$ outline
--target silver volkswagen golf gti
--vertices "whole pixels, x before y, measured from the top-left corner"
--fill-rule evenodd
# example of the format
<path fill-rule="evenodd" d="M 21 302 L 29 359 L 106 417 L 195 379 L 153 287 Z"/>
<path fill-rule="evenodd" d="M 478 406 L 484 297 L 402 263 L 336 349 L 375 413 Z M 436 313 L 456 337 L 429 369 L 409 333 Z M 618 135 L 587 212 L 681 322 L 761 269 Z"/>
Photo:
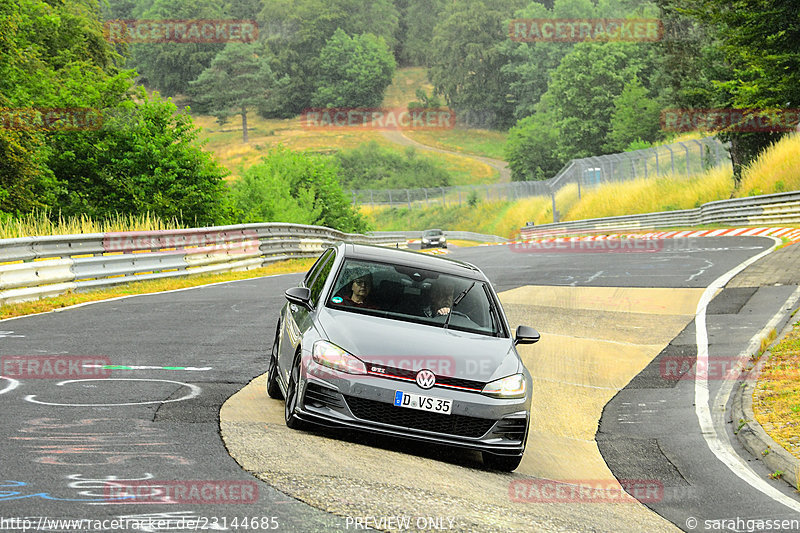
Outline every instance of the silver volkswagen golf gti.
<path fill-rule="evenodd" d="M 288 427 L 298 430 L 308 423 L 347 428 L 481 451 L 484 463 L 489 468 L 510 471 L 519 466 L 525 447 L 530 417 L 532 381 L 515 348 L 516 344 L 530 344 L 540 340 L 536 329 L 519 325 L 513 338 L 495 291 L 484 274 L 471 264 L 409 251 L 363 245 L 341 244 L 326 250 L 309 270 L 300 286 L 286 290 L 287 303 L 282 309 L 269 362 L 267 392 L 271 398 L 285 398 L 285 420 Z"/>

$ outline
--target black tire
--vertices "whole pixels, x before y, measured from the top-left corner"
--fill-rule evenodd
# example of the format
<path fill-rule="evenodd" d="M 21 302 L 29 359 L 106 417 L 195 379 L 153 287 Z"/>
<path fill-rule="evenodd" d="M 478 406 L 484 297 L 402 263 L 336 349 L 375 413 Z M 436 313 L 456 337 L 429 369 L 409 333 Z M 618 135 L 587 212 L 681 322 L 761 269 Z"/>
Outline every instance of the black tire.
<path fill-rule="evenodd" d="M 269 397 L 275 399 L 283 399 L 283 395 L 277 380 L 278 368 L 277 369 L 278 349 L 278 340 L 280 328 L 280 323 L 276 330 L 275 338 L 270 356 L 266 384 L 266 391 Z"/>
<path fill-rule="evenodd" d="M 295 412 L 298 400 L 298 389 L 297 391 L 300 369 L 300 357 L 299 353 L 293 364 L 287 386 L 287 390 L 285 404 L 285 421 L 288 428 L 296 430 L 300 430 L 306 427 L 306 424 L 296 416 Z"/>
<path fill-rule="evenodd" d="M 483 465 L 490 469 L 506 472 L 510 472 L 516 469 L 519 465 L 522 459 L 522 455 L 516 456 L 497 455 L 486 452 L 482 452 Z"/>

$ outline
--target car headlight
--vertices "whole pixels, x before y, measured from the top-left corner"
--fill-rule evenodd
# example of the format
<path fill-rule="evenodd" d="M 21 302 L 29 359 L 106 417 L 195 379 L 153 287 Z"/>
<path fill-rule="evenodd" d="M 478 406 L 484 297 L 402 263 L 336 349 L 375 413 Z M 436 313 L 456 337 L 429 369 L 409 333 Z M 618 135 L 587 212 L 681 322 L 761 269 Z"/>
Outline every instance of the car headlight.
<path fill-rule="evenodd" d="M 516 374 L 489 383 L 483 388 L 482 393 L 486 395 L 498 398 L 521 398 L 525 396 L 526 388 L 525 380 L 523 374 Z"/>
<path fill-rule="evenodd" d="M 366 365 L 360 360 L 351 354 L 339 347 L 327 341 L 318 341 L 313 345 L 312 358 L 317 364 L 347 373 L 354 374 L 367 374 Z"/>
<path fill-rule="evenodd" d="M 424 243 L 428 243 L 429 241 L 429 239 L 427 238 L 423 238 L 422 241 Z"/>

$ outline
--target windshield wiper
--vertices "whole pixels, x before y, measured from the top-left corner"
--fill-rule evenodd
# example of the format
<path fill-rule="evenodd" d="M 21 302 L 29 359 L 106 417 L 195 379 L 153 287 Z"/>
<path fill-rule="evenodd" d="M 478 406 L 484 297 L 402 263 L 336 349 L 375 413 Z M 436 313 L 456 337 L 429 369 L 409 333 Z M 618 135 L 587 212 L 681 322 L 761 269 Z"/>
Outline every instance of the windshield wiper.
<path fill-rule="evenodd" d="M 452 304 L 450 313 L 448 313 L 446 320 L 443 327 L 445 329 L 447 329 L 454 309 L 463 299 L 474 286 L 476 282 L 474 280 L 471 285 L 464 290 L 454 299 Z"/>

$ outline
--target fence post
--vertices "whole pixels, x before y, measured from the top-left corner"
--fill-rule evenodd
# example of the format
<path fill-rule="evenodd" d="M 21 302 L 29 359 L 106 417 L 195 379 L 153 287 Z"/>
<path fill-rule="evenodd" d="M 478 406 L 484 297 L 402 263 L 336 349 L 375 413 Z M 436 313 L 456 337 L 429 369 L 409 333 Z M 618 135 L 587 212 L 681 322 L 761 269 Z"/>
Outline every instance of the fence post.
<path fill-rule="evenodd" d="M 674 176 L 675 172 L 675 168 L 674 155 L 672 148 L 668 145 L 664 145 L 665 148 L 670 151 L 671 165 L 672 173 Z"/>
<path fill-rule="evenodd" d="M 444 187 L 441 187 L 442 195 L 443 206 L 446 206 L 445 191 Z"/>
<path fill-rule="evenodd" d="M 409 210 L 411 210 L 410 192 L 410 190 L 406 188 L 408 206 Z"/>

